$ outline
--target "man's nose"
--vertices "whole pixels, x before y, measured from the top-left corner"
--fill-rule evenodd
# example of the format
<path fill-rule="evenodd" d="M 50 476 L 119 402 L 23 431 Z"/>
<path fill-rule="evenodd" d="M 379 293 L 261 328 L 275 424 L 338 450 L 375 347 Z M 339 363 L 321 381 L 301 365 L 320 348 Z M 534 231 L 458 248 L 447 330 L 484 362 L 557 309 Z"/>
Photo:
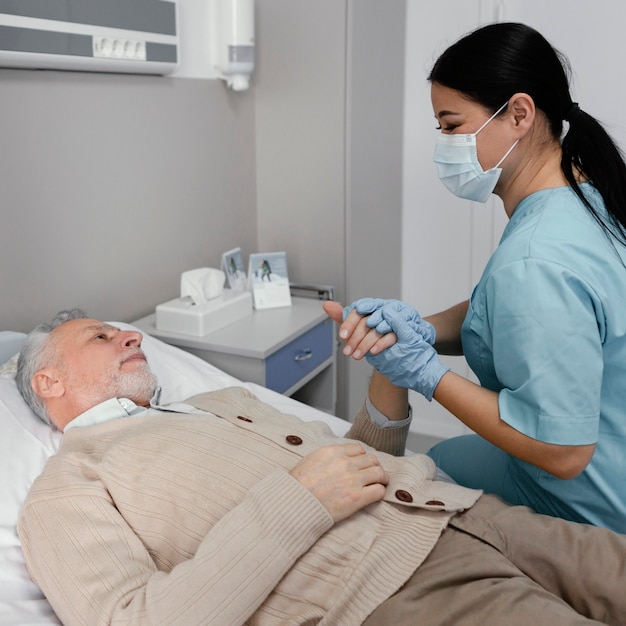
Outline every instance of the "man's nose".
<path fill-rule="evenodd" d="M 128 347 L 135 346 L 140 347 L 143 337 L 142 332 L 131 330 L 123 331 L 122 341 L 124 345 Z"/>

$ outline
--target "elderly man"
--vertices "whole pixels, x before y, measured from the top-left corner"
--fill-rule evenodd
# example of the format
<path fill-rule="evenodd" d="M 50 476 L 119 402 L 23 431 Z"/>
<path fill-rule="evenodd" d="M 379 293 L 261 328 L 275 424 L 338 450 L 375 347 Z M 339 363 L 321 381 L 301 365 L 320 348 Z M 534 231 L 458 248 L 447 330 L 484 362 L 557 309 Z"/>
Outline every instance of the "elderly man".
<path fill-rule="evenodd" d="M 433 463 L 423 455 L 401 457 L 409 423 L 407 394 L 375 373 L 367 400 L 345 439 L 336 439 L 322 423 L 307 423 L 274 410 L 240 387 L 196 396 L 176 405 L 159 406 L 156 382 L 141 350 L 141 333 L 121 330 L 71 310 L 32 332 L 18 362 L 18 383 L 27 402 L 44 419 L 64 433 L 59 450 L 32 487 L 18 526 L 29 569 L 64 624 L 315 624 L 526 624 L 532 620 L 549 624 L 626 623 L 626 608 L 618 581 L 623 580 L 626 540 L 614 533 L 546 518 L 436 478 Z"/>

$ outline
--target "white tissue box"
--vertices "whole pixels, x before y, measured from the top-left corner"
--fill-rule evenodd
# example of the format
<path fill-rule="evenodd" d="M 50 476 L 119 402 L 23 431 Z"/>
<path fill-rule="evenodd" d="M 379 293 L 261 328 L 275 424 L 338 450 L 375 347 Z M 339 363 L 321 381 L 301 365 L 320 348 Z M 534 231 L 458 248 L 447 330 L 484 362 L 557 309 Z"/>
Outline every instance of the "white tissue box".
<path fill-rule="evenodd" d="M 203 336 L 252 314 L 252 296 L 249 291 L 235 292 L 225 289 L 221 296 L 196 305 L 188 298 L 178 298 L 156 306 L 156 329 L 196 336 Z"/>

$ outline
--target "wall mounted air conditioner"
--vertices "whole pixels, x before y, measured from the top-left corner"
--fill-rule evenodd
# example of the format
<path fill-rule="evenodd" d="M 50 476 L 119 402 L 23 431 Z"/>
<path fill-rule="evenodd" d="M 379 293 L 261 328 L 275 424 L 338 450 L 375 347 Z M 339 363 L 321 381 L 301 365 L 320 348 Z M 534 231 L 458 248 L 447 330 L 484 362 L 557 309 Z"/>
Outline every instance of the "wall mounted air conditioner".
<path fill-rule="evenodd" d="M 178 62 L 177 0 L 0 0 L 0 67 L 154 74 L 168 74 L 176 69 Z"/>

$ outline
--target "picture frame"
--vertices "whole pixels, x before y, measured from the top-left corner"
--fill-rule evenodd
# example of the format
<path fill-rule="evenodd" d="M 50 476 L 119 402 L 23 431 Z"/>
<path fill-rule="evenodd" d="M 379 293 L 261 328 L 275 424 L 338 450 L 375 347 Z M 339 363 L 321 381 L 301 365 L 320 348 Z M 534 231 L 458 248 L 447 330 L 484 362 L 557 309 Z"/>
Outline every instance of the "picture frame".
<path fill-rule="evenodd" d="M 221 270 L 225 273 L 228 286 L 231 290 L 240 291 L 245 291 L 248 287 L 247 277 L 240 247 L 236 247 L 223 253 L 221 263 Z"/>
<path fill-rule="evenodd" d="M 256 253 L 249 255 L 248 276 L 249 285 L 253 295 L 253 301 L 255 309 L 265 309 L 292 306 L 287 266 L 286 252 L 271 252 L 269 253 Z"/>

